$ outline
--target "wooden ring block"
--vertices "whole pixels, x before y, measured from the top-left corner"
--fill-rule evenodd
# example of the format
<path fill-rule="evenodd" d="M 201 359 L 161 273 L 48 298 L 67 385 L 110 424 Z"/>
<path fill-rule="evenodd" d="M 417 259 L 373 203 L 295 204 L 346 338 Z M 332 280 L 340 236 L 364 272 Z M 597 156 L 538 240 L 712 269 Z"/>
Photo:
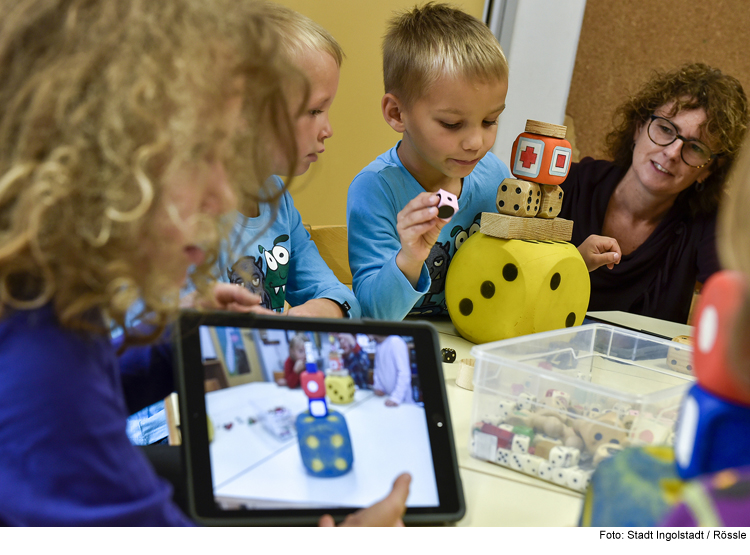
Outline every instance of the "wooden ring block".
<path fill-rule="evenodd" d="M 563 126 L 549 123 L 532 120 L 527 120 L 525 130 L 526 133 L 530 133 L 540 135 L 561 139 L 565 139 L 567 130 L 566 126 Z"/>
<path fill-rule="evenodd" d="M 570 241 L 572 235 L 573 221 L 560 218 L 547 219 L 537 218 L 527 218 L 487 212 L 482 212 L 480 224 L 480 231 L 486 235 L 503 239 L 542 240 L 557 241 Z"/>
<path fill-rule="evenodd" d="M 468 390 L 473 391 L 473 379 L 475 359 L 471 358 L 466 359 L 462 359 L 460 365 L 456 381 L 456 385 Z"/>

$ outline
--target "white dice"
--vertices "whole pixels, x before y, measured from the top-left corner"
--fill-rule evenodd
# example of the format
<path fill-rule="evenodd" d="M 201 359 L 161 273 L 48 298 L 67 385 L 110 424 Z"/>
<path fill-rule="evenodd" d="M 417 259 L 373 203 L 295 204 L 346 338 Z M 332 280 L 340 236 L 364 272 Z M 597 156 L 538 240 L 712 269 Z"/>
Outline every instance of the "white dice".
<path fill-rule="evenodd" d="M 503 448 L 497 448 L 497 457 L 496 462 L 503 466 L 509 467 L 512 453 L 511 451 Z"/>
<path fill-rule="evenodd" d="M 529 436 L 522 434 L 515 434 L 512 439 L 511 450 L 515 453 L 528 454 L 531 441 L 531 439 Z"/>
<path fill-rule="evenodd" d="M 560 446 L 556 446 L 551 449 L 549 453 L 549 462 L 556 467 L 564 467 L 564 468 L 576 466 L 580 459 L 580 450 L 574 447 Z"/>
<path fill-rule="evenodd" d="M 535 407 L 537 400 L 536 396 L 528 393 L 522 393 L 518 395 L 517 410 L 533 411 Z"/>

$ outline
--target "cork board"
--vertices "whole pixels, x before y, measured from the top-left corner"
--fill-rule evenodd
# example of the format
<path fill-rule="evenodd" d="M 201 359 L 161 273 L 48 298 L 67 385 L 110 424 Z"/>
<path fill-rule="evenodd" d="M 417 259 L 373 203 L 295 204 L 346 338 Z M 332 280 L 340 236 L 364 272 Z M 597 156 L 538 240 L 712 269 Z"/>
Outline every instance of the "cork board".
<path fill-rule="evenodd" d="M 703 3 L 685 0 L 661 0 L 657 2 L 644 2 L 640 0 L 587 0 L 566 112 L 575 124 L 576 147 L 582 157 L 606 158 L 604 138 L 611 129 L 614 110 L 629 94 L 638 90 L 650 77 L 653 70 L 670 70 L 688 62 L 703 62 L 737 78 L 742 84 L 746 94 L 750 94 L 750 6 L 746 0 L 715 0 Z"/>

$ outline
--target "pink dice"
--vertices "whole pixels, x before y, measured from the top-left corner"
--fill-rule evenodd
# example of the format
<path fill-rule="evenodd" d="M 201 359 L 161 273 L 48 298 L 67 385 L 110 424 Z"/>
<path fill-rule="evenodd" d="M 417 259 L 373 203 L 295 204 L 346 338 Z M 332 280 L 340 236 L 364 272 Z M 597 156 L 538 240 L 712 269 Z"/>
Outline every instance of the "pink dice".
<path fill-rule="evenodd" d="M 438 218 L 447 221 L 457 212 L 459 208 L 457 198 L 456 196 L 440 188 L 436 193 L 440 199 L 438 205 Z"/>

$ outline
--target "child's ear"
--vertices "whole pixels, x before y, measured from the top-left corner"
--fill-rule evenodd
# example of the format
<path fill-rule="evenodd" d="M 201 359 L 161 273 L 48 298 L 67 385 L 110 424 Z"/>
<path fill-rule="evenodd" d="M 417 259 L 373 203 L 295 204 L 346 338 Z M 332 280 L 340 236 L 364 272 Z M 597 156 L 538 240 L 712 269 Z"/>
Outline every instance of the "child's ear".
<path fill-rule="evenodd" d="M 405 129 L 402 116 L 403 110 L 401 101 L 397 97 L 390 93 L 386 93 L 382 99 L 381 104 L 382 112 L 385 120 L 397 133 L 403 133 Z"/>

